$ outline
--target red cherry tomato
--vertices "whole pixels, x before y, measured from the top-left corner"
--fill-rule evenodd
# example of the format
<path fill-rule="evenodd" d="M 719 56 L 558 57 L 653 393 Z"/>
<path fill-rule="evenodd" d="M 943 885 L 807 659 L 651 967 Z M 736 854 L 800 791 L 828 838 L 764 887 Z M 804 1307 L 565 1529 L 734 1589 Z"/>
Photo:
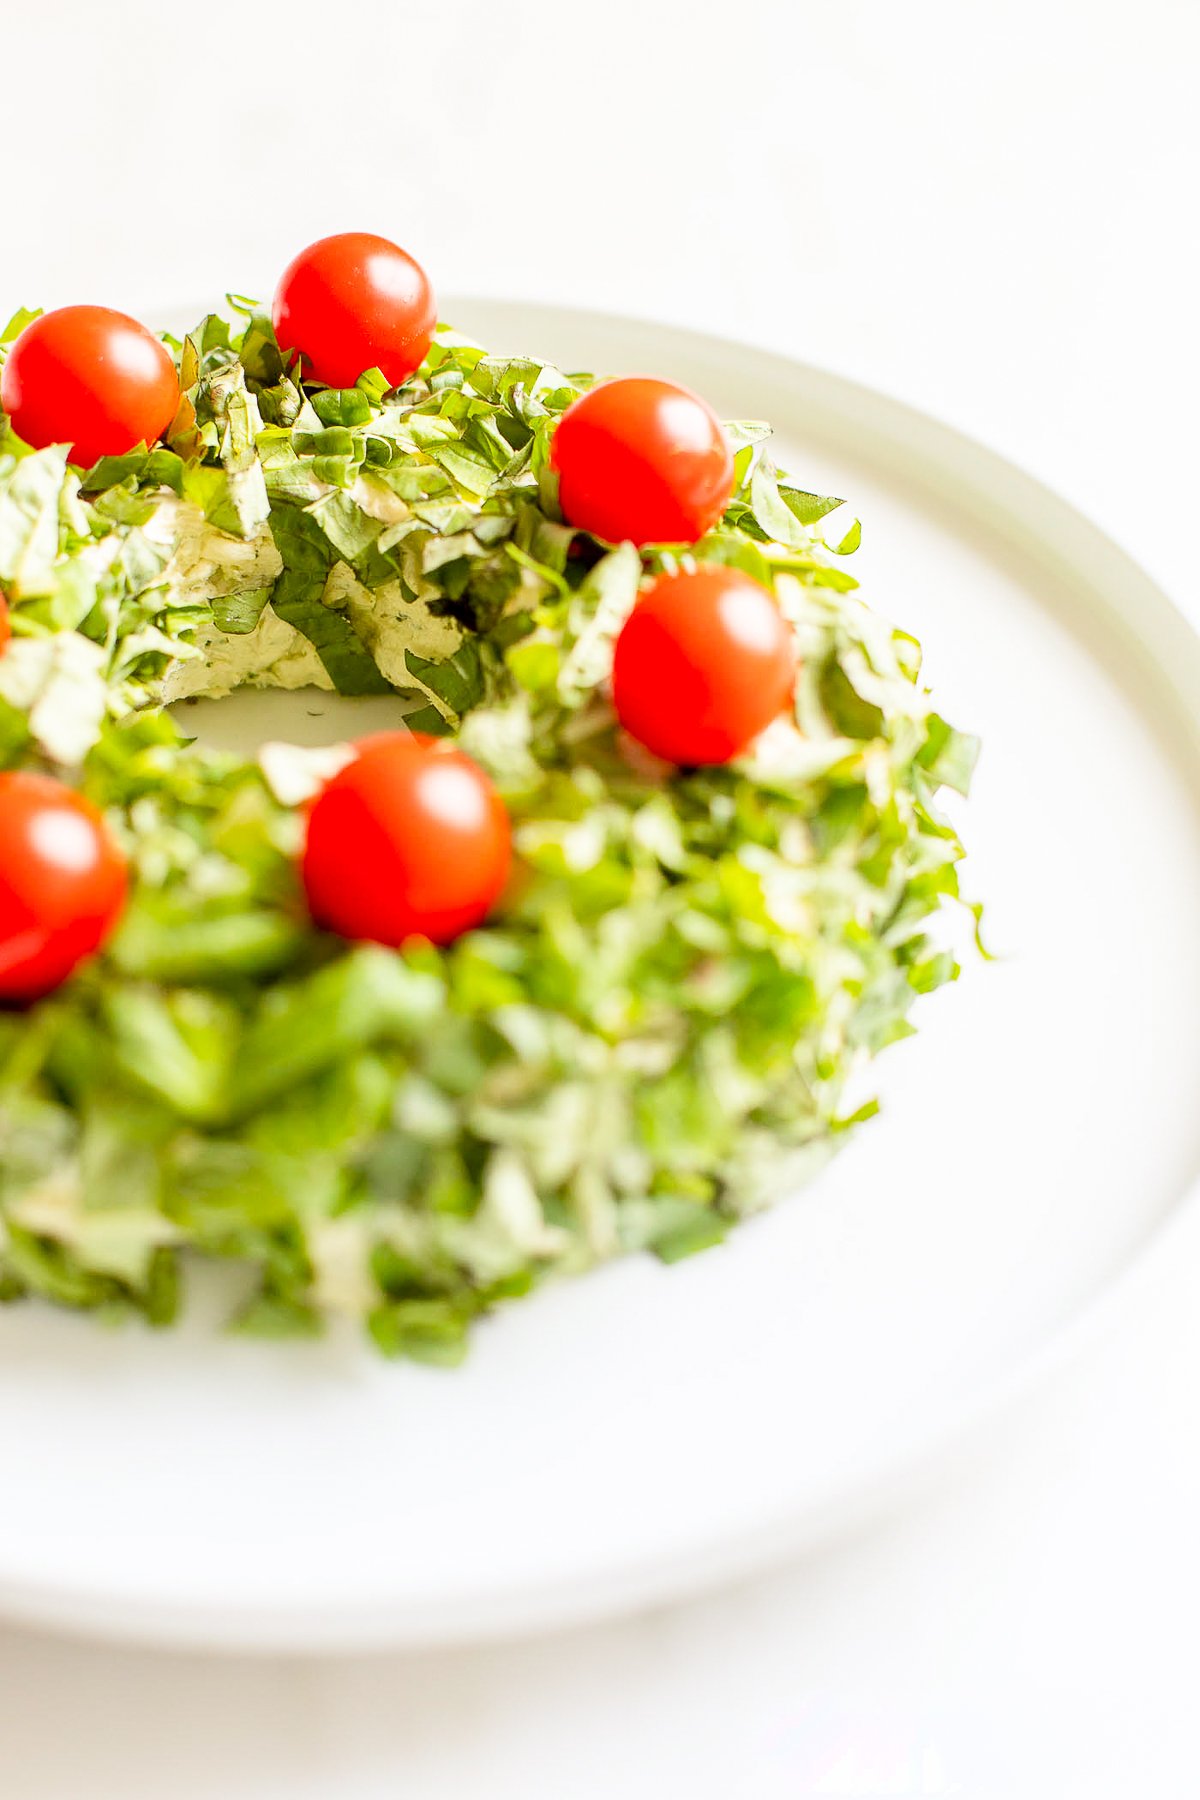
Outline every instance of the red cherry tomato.
<path fill-rule="evenodd" d="M 0 589 L 0 655 L 2 655 L 11 637 L 11 628 L 8 603 L 5 594 Z"/>
<path fill-rule="evenodd" d="M 141 443 L 155 444 L 170 426 L 180 400 L 175 367 L 164 345 L 136 320 L 104 307 L 78 304 L 47 313 L 29 324 L 14 343 L 0 377 L 0 401 L 18 435 L 37 450 L 60 442 L 71 446 L 71 461 L 86 470 L 102 457 L 122 454 Z"/>
<path fill-rule="evenodd" d="M 302 873 L 311 912 L 317 924 L 351 939 L 370 940 L 397 947 L 415 935 L 445 944 L 484 919 L 505 885 L 512 855 L 508 815 L 490 779 L 479 766 L 449 743 L 418 734 L 394 731 L 361 740 L 356 758 L 326 785 L 310 809 Z"/>
<path fill-rule="evenodd" d="M 796 654 L 793 633 L 768 589 L 731 566 L 703 565 L 693 571 L 660 576 L 639 599 L 617 639 L 613 675 L 614 704 L 622 725 L 635 739 L 664 760 L 684 765 L 721 764 L 739 754 L 786 706 L 795 688 Z"/>
<path fill-rule="evenodd" d="M 96 808 L 79 794 L 50 777 L 30 772 L 0 773 L 0 1003 L 24 1003 L 44 996 L 62 983 L 84 958 L 96 951 L 111 934 L 123 906 L 127 886 L 126 863 Z"/>
<path fill-rule="evenodd" d="M 560 505 L 566 522 L 610 542 L 694 543 L 719 521 L 731 497 L 734 479 L 733 455 L 721 424 L 705 401 L 685 388 L 650 378 L 625 378 L 602 383 L 574 401 L 558 423 L 551 446 L 551 464 L 560 476 Z"/>
<path fill-rule="evenodd" d="M 302 354 L 304 375 L 333 387 L 350 388 L 365 371 L 378 366 L 393 386 L 398 386 L 424 361 L 437 321 L 436 299 L 424 268 L 402 249 L 379 235 L 352 232 L 326 237 L 303 250 L 286 268 L 274 298 L 273 321 L 281 348 Z"/>

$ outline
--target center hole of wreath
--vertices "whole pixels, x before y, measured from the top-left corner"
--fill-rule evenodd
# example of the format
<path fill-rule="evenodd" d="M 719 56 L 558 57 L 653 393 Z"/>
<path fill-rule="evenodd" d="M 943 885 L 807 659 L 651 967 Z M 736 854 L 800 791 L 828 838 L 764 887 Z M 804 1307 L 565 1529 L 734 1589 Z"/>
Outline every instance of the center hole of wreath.
<path fill-rule="evenodd" d="M 265 742 L 282 741 L 309 748 L 331 745 L 401 725 L 409 708 L 422 702 L 404 694 L 349 698 L 312 687 L 293 690 L 240 688 L 225 698 L 201 698 L 177 701 L 168 709 L 181 730 L 208 748 L 253 758 Z"/>

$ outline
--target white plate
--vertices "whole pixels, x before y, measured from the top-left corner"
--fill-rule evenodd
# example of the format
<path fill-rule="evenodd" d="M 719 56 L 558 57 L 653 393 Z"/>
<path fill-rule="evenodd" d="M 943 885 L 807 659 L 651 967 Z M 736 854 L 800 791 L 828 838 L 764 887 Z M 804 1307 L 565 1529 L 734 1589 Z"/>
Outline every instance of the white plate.
<path fill-rule="evenodd" d="M 806 487 L 849 495 L 866 522 L 857 569 L 874 604 L 920 636 L 943 709 L 986 739 L 976 796 L 965 813 L 969 889 L 986 897 L 999 964 L 970 967 L 958 987 L 921 1006 L 921 1033 L 877 1065 L 886 1112 L 807 1193 L 739 1231 L 728 1246 L 670 1269 L 631 1260 L 518 1305 L 480 1330 L 469 1366 L 454 1374 L 381 1363 L 349 1337 L 319 1346 L 258 1346 L 211 1336 L 212 1295 L 178 1335 L 108 1334 L 83 1321 L 30 1308 L 0 1314 L 0 1610 L 91 1632 L 217 1646 L 306 1648 L 425 1642 L 534 1629 L 679 1595 L 807 1542 L 883 1497 L 903 1471 L 1022 1378 L 1158 1236 L 1197 1180 L 1200 1139 L 1200 644 L 1162 595 L 1103 535 L 1043 488 L 975 444 L 883 397 L 787 360 L 658 326 L 525 305 L 464 302 L 455 320 L 499 349 L 538 351 L 572 368 L 659 372 L 701 388 L 727 416 L 769 416 L 779 428 L 781 458 Z"/>

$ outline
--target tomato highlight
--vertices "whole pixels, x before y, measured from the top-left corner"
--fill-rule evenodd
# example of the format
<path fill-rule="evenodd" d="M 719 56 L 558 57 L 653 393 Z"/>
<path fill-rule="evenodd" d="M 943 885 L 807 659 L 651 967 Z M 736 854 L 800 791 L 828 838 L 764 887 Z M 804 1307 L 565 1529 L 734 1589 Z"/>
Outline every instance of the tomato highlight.
<path fill-rule="evenodd" d="M 636 377 L 604 381 L 581 396 L 562 415 L 551 443 L 551 467 L 558 472 L 560 507 L 566 522 L 611 543 L 629 540 L 639 546 L 655 543 L 694 543 L 718 523 L 733 495 L 734 459 L 726 434 L 711 407 L 692 391 L 665 381 Z"/>
<path fill-rule="evenodd" d="M 505 886 L 511 862 L 511 830 L 507 812 L 489 777 L 474 761 L 445 740 L 402 731 L 361 739 L 354 759 L 327 783 L 310 807 L 301 874 L 314 922 L 345 937 L 398 947 L 414 936 L 445 944 L 484 920 Z"/>
<path fill-rule="evenodd" d="M 118 920 L 127 894 L 126 862 L 98 810 L 86 798 L 51 777 L 30 771 L 0 773 L 0 1004 L 26 1004 L 51 992 L 108 940 Z"/>
<path fill-rule="evenodd" d="M 154 445 L 171 426 L 181 395 L 175 366 L 165 346 L 139 322 L 110 308 L 75 304 L 35 318 L 15 340 L 0 375 L 0 401 L 17 435 L 36 450 L 55 444 L 68 444 L 71 461 L 86 471 L 103 457 L 121 455 L 141 444 Z"/>
<path fill-rule="evenodd" d="M 794 635 L 770 590 L 735 568 L 710 564 L 659 577 L 643 592 L 618 636 L 614 654 L 613 699 L 620 722 L 633 738 L 663 760 L 685 766 L 723 764 L 738 754 L 787 707 L 794 692 L 797 663 Z"/>
<path fill-rule="evenodd" d="M 336 388 L 351 388 L 366 371 L 378 366 L 391 386 L 399 386 L 420 366 L 429 348 L 438 319 L 434 290 L 422 266 L 399 246 L 372 233 L 349 232 L 324 238 L 302 250 L 287 267 L 275 293 L 272 318 L 281 349 L 300 354 L 303 376 Z"/>

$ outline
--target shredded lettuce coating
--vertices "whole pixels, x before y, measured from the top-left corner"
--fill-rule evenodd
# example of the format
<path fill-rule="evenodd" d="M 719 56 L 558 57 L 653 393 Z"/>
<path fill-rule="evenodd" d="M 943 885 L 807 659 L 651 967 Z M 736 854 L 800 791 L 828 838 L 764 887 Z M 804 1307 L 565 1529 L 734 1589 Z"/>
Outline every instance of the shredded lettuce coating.
<path fill-rule="evenodd" d="M 961 842 L 935 803 L 942 786 L 966 792 L 977 746 L 941 719 L 919 681 L 919 646 L 864 606 L 842 561 L 860 541 L 840 502 L 793 487 L 771 464 L 766 427 L 736 423 L 737 492 L 720 527 L 688 552 L 602 545 L 561 522 L 547 450 L 557 417 L 592 378 L 485 352 L 443 328 L 420 372 L 395 392 L 373 371 L 346 392 L 297 385 L 256 307 L 235 302 L 236 323 L 212 315 L 176 344 L 185 398 L 167 444 L 74 471 L 60 448 L 31 453 L 0 418 L 0 576 L 15 634 L 0 664 L 0 767 L 49 767 L 104 806 L 132 861 L 133 895 L 116 938 L 64 988 L 26 1013 L 0 1013 L 0 1296 L 169 1323 L 189 1256 L 223 1259 L 244 1274 L 233 1327 L 266 1336 L 316 1332 L 334 1312 L 361 1318 L 381 1351 L 442 1363 L 460 1359 L 474 1318 L 548 1279 L 645 1247 L 669 1262 L 720 1241 L 733 1224 L 804 1180 L 873 1104 L 846 1113 L 845 1084 L 875 1052 L 909 1033 L 913 1001 L 958 973 L 935 917 L 957 895 Z M 396 695 L 398 723 L 455 736 L 496 779 L 513 818 L 520 873 L 493 920 L 448 948 L 353 946 L 311 928 L 297 883 L 298 805 L 345 754 L 268 746 L 254 764 L 192 744 L 163 703 L 248 684 Z M 614 640 L 645 575 L 691 558 L 734 564 L 772 587 L 796 631 L 802 663 L 794 711 L 729 768 L 671 771 L 621 739 L 606 694 Z"/>

